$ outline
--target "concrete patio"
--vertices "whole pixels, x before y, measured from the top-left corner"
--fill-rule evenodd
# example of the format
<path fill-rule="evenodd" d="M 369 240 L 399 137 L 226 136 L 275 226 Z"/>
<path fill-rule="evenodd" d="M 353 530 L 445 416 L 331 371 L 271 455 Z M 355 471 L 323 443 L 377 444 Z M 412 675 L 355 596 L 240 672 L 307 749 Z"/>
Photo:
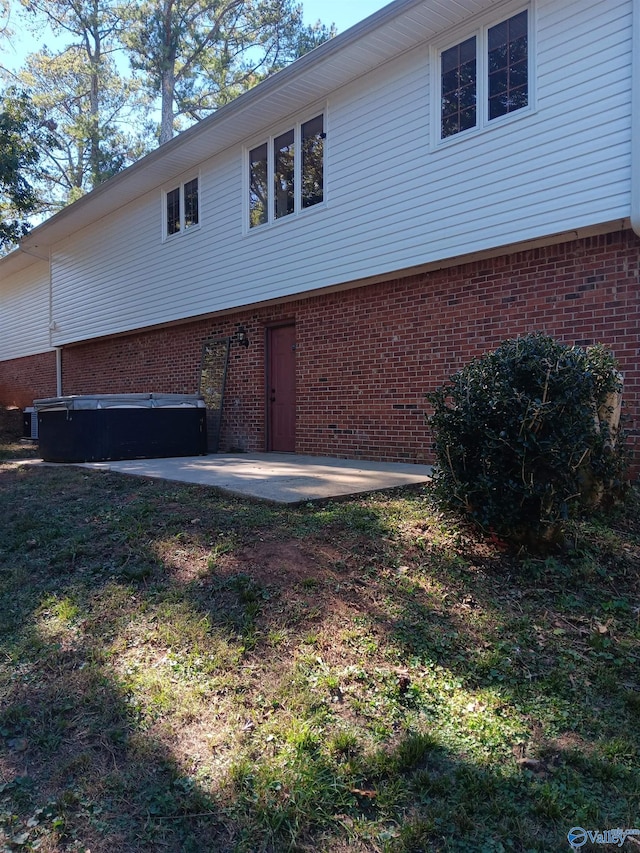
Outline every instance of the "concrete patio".
<path fill-rule="evenodd" d="M 406 463 L 378 462 L 272 453 L 249 454 L 213 454 L 205 456 L 126 460 L 88 463 L 74 463 L 81 467 L 173 481 L 213 486 L 232 494 L 280 503 L 294 503 L 346 496 L 429 482 L 432 471 L 431 466 Z M 27 464 L 62 464 L 30 460 Z"/>

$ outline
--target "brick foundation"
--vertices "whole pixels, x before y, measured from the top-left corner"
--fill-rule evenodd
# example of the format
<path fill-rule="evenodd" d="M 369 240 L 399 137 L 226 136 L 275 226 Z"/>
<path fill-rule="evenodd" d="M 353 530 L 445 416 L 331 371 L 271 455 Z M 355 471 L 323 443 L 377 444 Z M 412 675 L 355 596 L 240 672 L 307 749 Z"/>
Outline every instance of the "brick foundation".
<path fill-rule="evenodd" d="M 286 321 L 296 322 L 297 453 L 384 460 L 427 461 L 431 458 L 424 394 L 474 357 L 493 348 L 506 338 L 538 330 L 571 344 L 603 343 L 615 354 L 625 375 L 625 419 L 632 447 L 637 445 L 640 432 L 640 240 L 629 230 L 501 256 L 345 291 L 314 296 L 260 309 L 68 347 L 63 350 L 63 393 L 197 392 L 202 343 L 209 337 L 233 336 L 240 324 L 247 328 L 250 346 L 231 345 L 220 449 L 266 450 L 265 346 L 268 326 Z M 6 365 L 0 364 L 0 387 L 6 384 Z"/>

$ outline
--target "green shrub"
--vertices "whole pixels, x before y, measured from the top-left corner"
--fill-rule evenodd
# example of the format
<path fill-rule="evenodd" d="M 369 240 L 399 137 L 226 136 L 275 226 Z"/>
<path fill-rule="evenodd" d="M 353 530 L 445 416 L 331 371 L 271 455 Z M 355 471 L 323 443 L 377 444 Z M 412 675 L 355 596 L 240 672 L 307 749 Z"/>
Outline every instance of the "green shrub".
<path fill-rule="evenodd" d="M 483 527 L 506 538 L 532 545 L 561 538 L 564 521 L 581 509 L 592 508 L 616 494 L 623 486 L 625 467 L 624 444 L 617 425 L 622 381 L 613 357 L 600 345 L 586 349 L 568 346 L 538 333 L 503 342 L 496 351 L 475 359 L 427 397 L 435 412 L 429 419 L 433 432 L 437 465 L 434 478 L 435 494 L 440 503 L 463 512 Z"/>

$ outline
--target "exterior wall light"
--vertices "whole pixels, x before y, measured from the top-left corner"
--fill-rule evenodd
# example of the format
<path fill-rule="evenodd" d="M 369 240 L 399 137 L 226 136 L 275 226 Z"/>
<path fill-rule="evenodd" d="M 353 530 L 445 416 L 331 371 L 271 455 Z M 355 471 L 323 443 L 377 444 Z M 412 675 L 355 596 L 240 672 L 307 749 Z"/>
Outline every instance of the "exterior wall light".
<path fill-rule="evenodd" d="M 238 344 L 246 348 L 249 346 L 249 340 L 246 328 L 239 324 L 235 336 L 235 340 Z"/>

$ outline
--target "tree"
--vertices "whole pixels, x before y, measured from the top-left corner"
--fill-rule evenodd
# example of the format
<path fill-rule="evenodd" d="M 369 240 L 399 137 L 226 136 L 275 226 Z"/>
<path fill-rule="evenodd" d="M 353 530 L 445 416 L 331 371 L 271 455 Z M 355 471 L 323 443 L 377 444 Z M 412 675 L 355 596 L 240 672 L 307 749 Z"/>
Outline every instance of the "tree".
<path fill-rule="evenodd" d="M 44 48 L 28 57 L 21 71 L 10 76 L 32 94 L 33 106 L 47 116 L 49 127 L 47 145 L 39 148 L 39 158 L 32 165 L 31 184 L 38 195 L 38 210 L 52 212 L 75 200 L 149 151 L 154 130 L 148 115 L 154 102 L 161 101 L 160 141 L 167 141 L 181 125 L 197 120 L 336 33 L 320 23 L 303 27 L 300 7 L 291 0 L 144 0 L 140 4 L 131 0 L 19 0 L 39 30 L 44 21 L 62 49 Z M 134 69 L 145 76 L 125 76 L 122 58 L 128 56 Z M 8 0 L 0 0 L 0 15 Z"/>
<path fill-rule="evenodd" d="M 123 109 L 129 98 L 127 84 L 115 71 L 111 60 L 103 59 L 100 71 L 100 95 L 98 111 L 92 111 L 92 73 L 81 50 L 71 47 L 62 53 L 53 54 L 46 50 L 28 57 L 26 68 L 20 74 L 20 80 L 32 90 L 35 105 L 49 116 L 53 124 L 50 143 L 41 153 L 37 179 L 43 207 L 56 210 L 94 188 L 145 153 L 145 146 L 139 135 L 130 135 L 123 128 Z"/>
<path fill-rule="evenodd" d="M 9 4 L 9 0 L 0 0 L 0 43 L 7 42 L 11 45 L 14 32 L 11 26 L 11 8 Z M 0 74 L 5 75 L 9 72 L 2 63 L 4 56 L 0 56 Z"/>
<path fill-rule="evenodd" d="M 134 68 L 146 75 L 145 82 L 150 96 L 161 98 L 160 144 L 171 139 L 181 117 L 197 120 L 229 101 L 267 76 L 335 33 L 334 29 L 327 30 L 320 24 L 305 28 L 302 23 L 302 7 L 289 0 L 148 0 L 129 8 L 129 23 L 123 34 L 123 43 L 128 51 Z"/>
<path fill-rule="evenodd" d="M 8 28 L 9 14 L 9 9 L 8 0 L 0 0 L 0 37 L 6 37 L 9 32 Z"/>
<path fill-rule="evenodd" d="M 295 53 L 294 58 L 298 58 L 309 52 L 337 35 L 337 30 L 334 22 L 328 27 L 319 20 L 315 24 L 304 27 L 300 30 L 296 38 Z"/>
<path fill-rule="evenodd" d="M 0 102 L 0 250 L 5 250 L 20 239 L 29 229 L 28 216 L 37 209 L 38 200 L 33 188 L 25 176 L 38 162 L 38 142 L 45 144 L 48 137 L 48 127 L 41 120 L 26 93 L 13 90 L 5 93 Z"/>
<path fill-rule="evenodd" d="M 58 54 L 45 49 L 28 57 L 26 68 L 18 77 L 34 91 L 34 101 L 55 120 L 56 134 L 54 149 L 43 152 L 41 180 L 53 208 L 69 202 L 98 185 L 145 153 L 144 128 L 134 134 L 123 129 L 139 123 L 130 121 L 131 111 L 144 111 L 145 105 L 139 94 L 139 87 L 119 73 L 114 57 L 119 44 L 118 35 L 123 25 L 122 10 L 111 0 L 21 0 L 26 9 L 39 20 L 46 18 L 55 36 L 69 37 L 72 41 Z"/>

